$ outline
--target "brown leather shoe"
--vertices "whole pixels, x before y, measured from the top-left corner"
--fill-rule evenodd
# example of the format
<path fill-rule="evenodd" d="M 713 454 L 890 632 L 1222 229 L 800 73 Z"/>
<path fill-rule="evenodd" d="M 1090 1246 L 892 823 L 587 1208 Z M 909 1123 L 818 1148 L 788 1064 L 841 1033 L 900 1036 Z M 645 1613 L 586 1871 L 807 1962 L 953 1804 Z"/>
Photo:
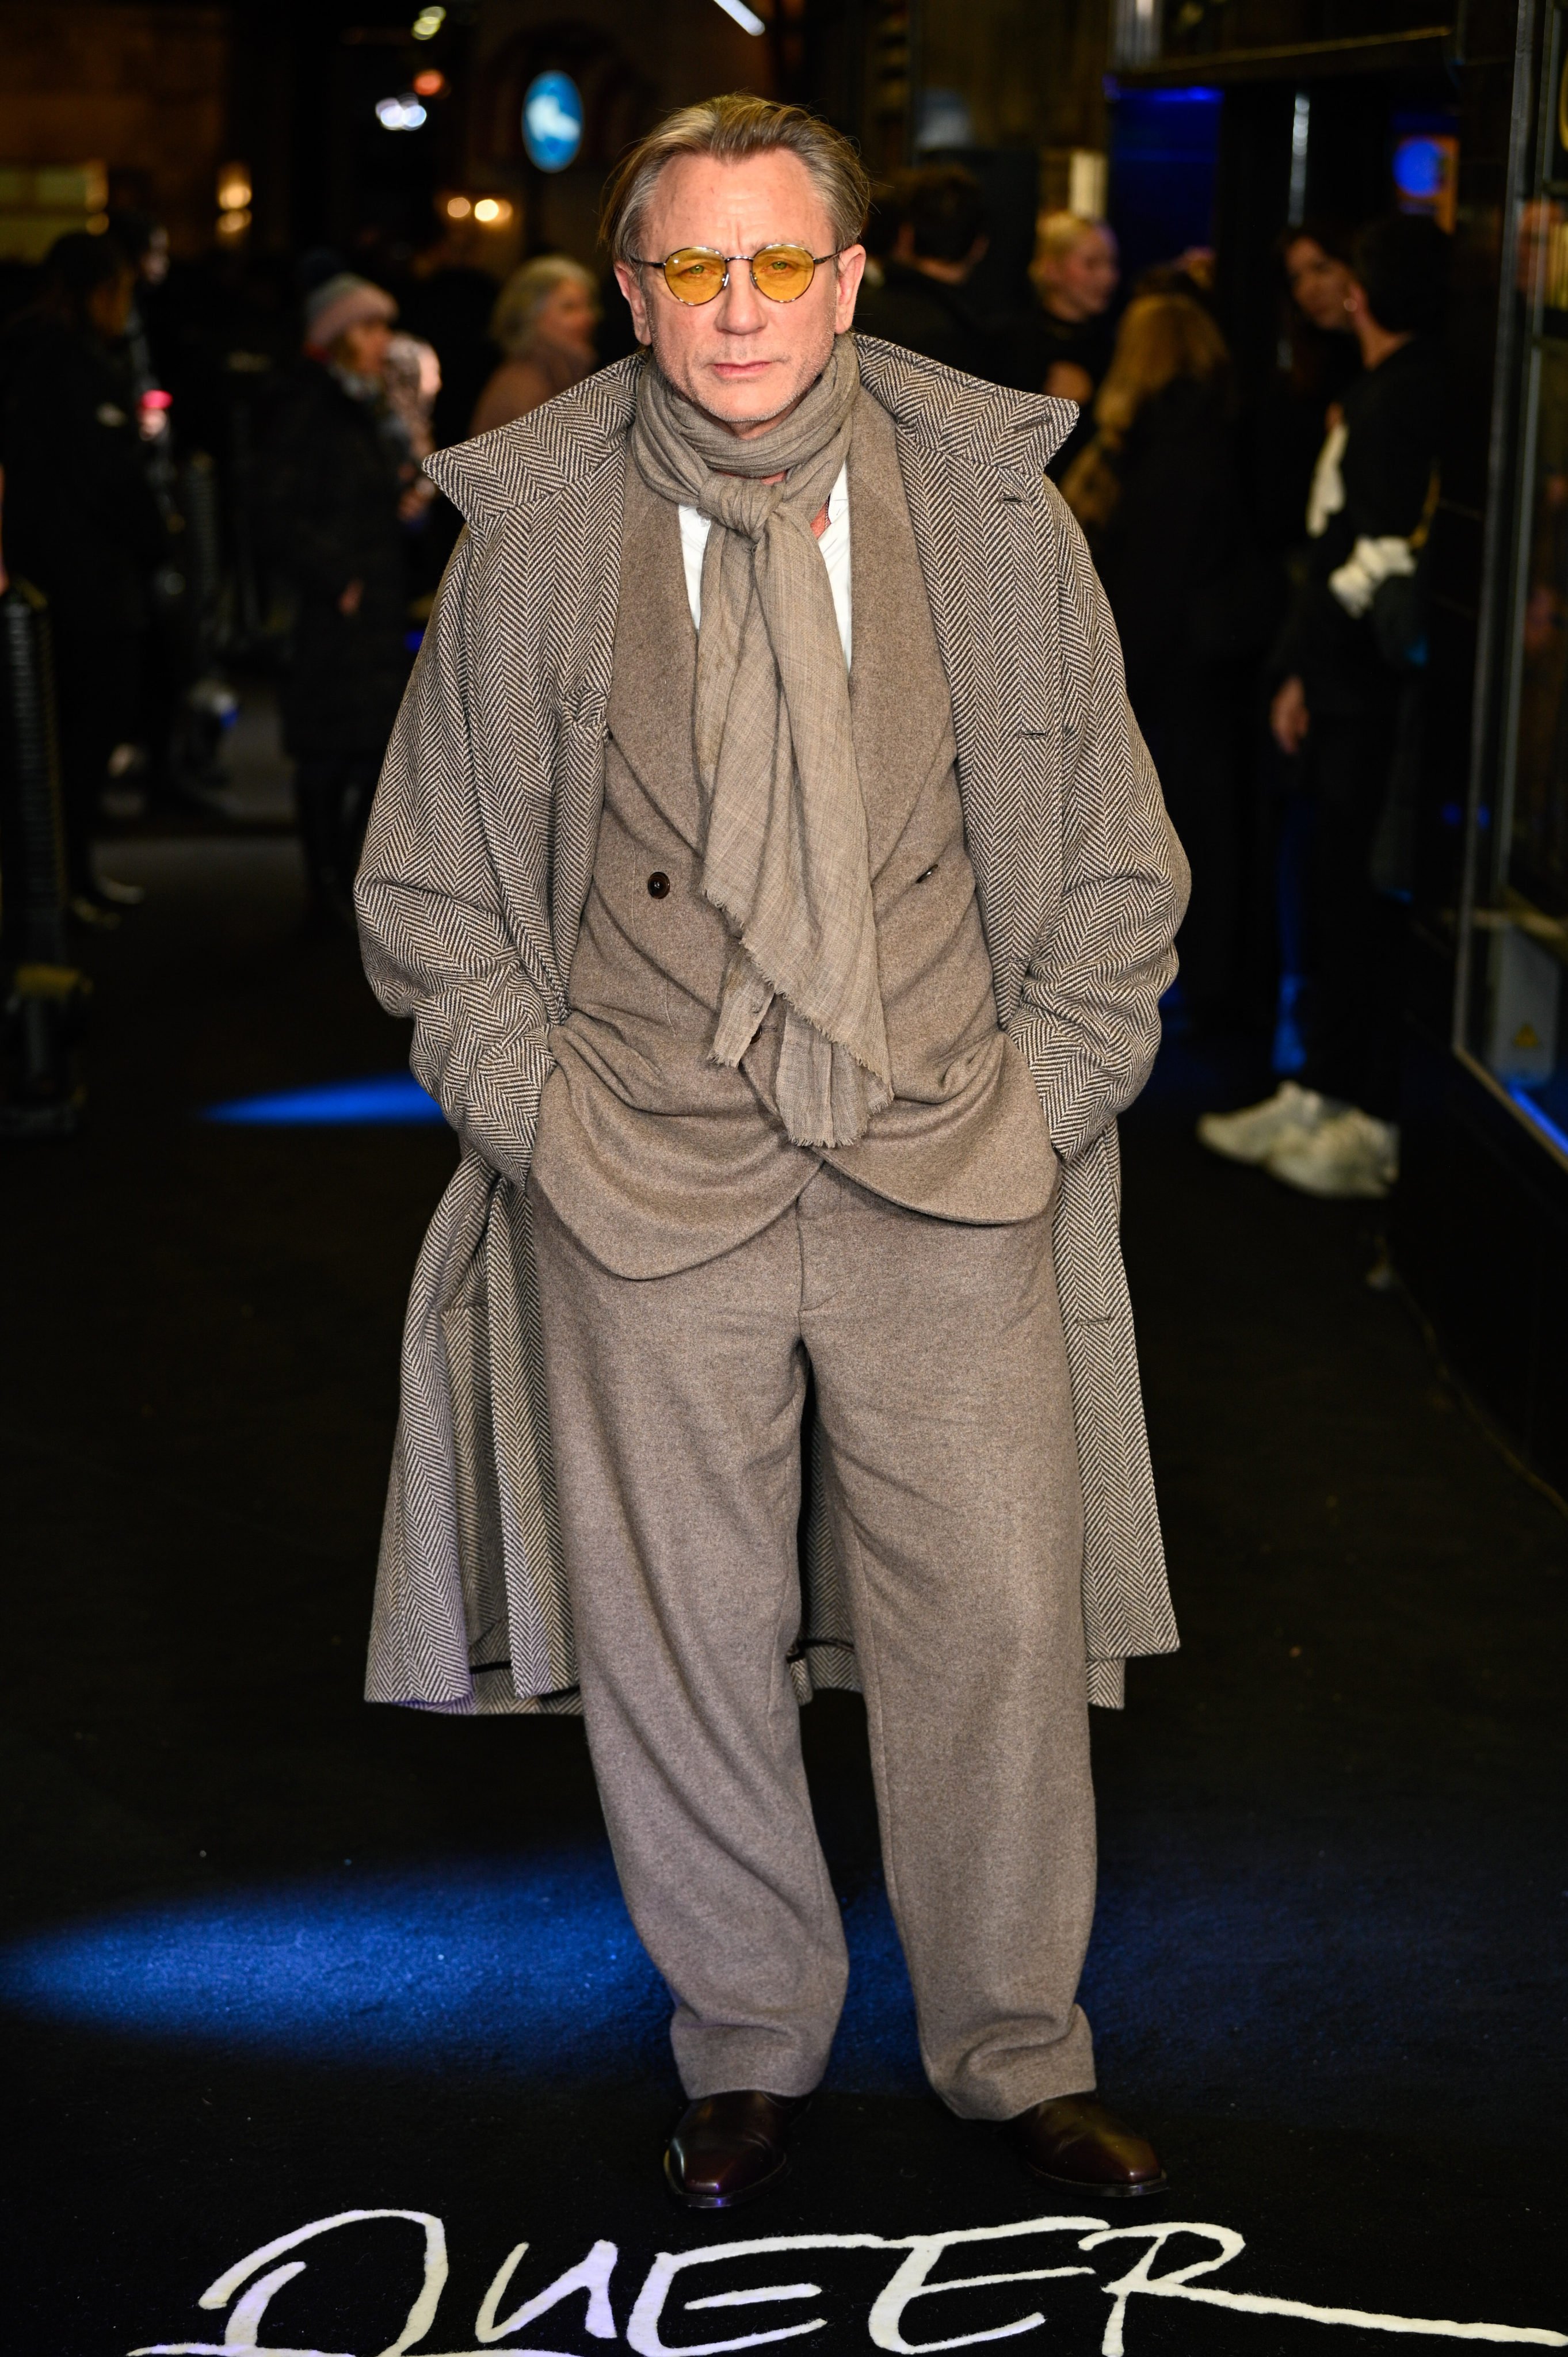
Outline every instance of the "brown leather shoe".
<path fill-rule="evenodd" d="M 1031 2176 L 1073 2190 L 1121 2197 L 1139 2196 L 1165 2190 L 1167 2180 L 1152 2147 L 1106 2109 L 1091 2093 L 1045 2100 L 1007 2124 L 1007 2131 Z"/>
<path fill-rule="evenodd" d="M 670 2191 L 686 2208 L 706 2211 L 733 2208 L 758 2197 L 782 2178 L 789 2169 L 784 2140 L 810 2102 L 810 2097 L 781 2097 L 757 2089 L 720 2093 L 690 2104 L 671 2135 L 663 2169 Z"/>

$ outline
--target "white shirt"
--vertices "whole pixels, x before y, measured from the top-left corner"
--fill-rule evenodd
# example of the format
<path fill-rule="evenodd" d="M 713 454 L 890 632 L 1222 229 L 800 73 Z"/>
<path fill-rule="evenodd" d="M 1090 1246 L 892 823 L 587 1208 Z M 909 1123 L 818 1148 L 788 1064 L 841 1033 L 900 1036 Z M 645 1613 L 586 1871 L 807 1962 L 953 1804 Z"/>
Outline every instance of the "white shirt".
<path fill-rule="evenodd" d="M 1347 500 L 1341 468 L 1348 436 L 1347 424 L 1342 420 L 1329 430 L 1318 455 L 1310 489 L 1305 519 L 1308 535 L 1315 539 L 1322 535 L 1332 517 L 1342 510 Z"/>
<path fill-rule="evenodd" d="M 826 566 L 847 668 L 852 659 L 850 528 L 846 465 L 840 472 L 828 499 L 829 521 L 817 544 Z M 683 564 L 689 605 L 694 628 L 701 628 L 701 584 L 703 557 L 712 520 L 689 505 L 681 504 L 678 509 Z"/>

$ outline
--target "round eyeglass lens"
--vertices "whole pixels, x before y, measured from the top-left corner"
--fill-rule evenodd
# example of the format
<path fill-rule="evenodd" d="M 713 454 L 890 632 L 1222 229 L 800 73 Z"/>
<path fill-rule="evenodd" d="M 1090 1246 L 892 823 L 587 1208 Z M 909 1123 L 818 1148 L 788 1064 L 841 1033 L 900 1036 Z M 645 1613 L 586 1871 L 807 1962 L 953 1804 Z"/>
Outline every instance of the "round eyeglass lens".
<path fill-rule="evenodd" d="M 788 244 L 777 244 L 759 250 L 751 262 L 753 280 L 759 292 L 776 302 L 794 301 L 810 287 L 814 274 L 814 259 L 807 249 Z"/>
<path fill-rule="evenodd" d="M 682 249 L 669 255 L 661 267 L 671 292 L 681 301 L 693 305 L 707 303 L 716 296 L 724 285 L 727 265 L 723 256 L 699 249 Z"/>

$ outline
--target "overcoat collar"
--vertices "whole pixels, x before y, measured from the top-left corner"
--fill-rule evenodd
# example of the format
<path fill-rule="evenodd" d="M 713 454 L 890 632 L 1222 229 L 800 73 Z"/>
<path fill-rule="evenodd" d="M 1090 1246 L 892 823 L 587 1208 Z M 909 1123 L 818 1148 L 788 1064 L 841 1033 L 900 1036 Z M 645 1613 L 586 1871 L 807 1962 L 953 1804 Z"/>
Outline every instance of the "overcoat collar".
<path fill-rule="evenodd" d="M 474 529 L 483 532 L 507 511 L 524 511 L 585 479 L 623 446 L 632 425 L 638 374 L 647 362 L 640 352 L 613 364 L 520 420 L 434 455 L 424 468 Z M 1072 404 L 993 386 L 879 339 L 855 338 L 863 383 L 904 435 L 1010 480 L 1036 479 L 1077 419 Z"/>

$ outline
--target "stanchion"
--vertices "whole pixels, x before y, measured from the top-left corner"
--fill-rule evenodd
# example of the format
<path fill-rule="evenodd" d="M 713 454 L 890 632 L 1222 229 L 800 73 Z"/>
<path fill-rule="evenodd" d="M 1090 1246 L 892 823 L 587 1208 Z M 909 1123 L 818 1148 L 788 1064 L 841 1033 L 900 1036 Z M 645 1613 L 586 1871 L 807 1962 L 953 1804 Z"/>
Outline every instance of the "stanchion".
<path fill-rule="evenodd" d="M 4 963 L 3 1075 L 0 1079 L 0 1139 L 69 1135 L 80 1124 L 84 1102 L 76 1053 L 81 1003 L 91 985 L 70 961 L 67 930 L 67 887 L 60 781 L 46 599 L 30 585 L 18 581 L 0 595 L 0 957 Z"/>

